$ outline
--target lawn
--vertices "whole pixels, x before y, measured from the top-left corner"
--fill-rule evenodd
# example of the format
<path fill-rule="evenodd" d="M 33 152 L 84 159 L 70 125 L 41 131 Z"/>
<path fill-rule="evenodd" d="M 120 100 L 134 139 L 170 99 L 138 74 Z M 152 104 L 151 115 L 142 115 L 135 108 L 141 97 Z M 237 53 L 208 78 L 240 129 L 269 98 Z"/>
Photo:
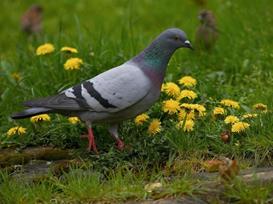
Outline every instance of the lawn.
<path fill-rule="evenodd" d="M 269 203 L 273 196 L 273 185 L 258 182 L 249 184 L 239 178 L 224 184 L 224 191 L 219 195 L 211 195 L 210 188 L 204 186 L 205 181 L 195 176 L 212 169 L 204 164 L 208 161 L 218 161 L 225 157 L 234 160 L 242 171 L 249 168 L 272 167 L 273 147 L 273 99 L 273 37 L 273 17 L 272 12 L 273 2 L 269 0 L 254 0 L 250 2 L 246 0 L 210 0 L 205 7 L 200 7 L 192 0 L 183 1 L 149 0 L 94 0 L 22 1 L 13 1 L 3 0 L 0 4 L 2 8 L 0 21 L 2 28 L 0 32 L 0 111 L 0 151 L 12 149 L 20 152 L 29 147 L 49 146 L 72 151 L 73 158 L 81 161 L 79 165 L 70 165 L 69 170 L 57 175 L 51 172 L 37 181 L 26 182 L 16 179 L 18 174 L 6 167 L 1 169 L 0 180 L 0 203 L 47 203 L 52 202 L 79 203 L 98 202 L 117 203 L 135 200 L 139 201 L 148 199 L 173 198 L 185 196 L 197 197 L 201 195 L 206 197 L 208 202 Z M 51 95 L 111 68 L 119 65 L 139 53 L 161 32 L 168 28 L 177 27 L 184 30 L 195 48 L 195 33 L 199 23 L 197 16 L 202 8 L 212 10 L 216 17 L 219 31 L 219 38 L 214 48 L 208 51 L 181 49 L 174 54 L 169 63 L 164 83 L 175 82 L 181 90 L 189 89 L 198 95 L 193 99 L 181 99 L 180 104 L 191 103 L 202 105 L 207 110 L 194 112 L 193 127 L 186 128 L 186 115 L 164 111 L 164 104 L 173 97 L 162 90 L 161 99 L 146 112 L 149 117 L 143 124 L 137 125 L 134 119 L 126 121 L 121 125 L 120 134 L 126 145 L 125 151 L 119 152 L 114 146 L 114 142 L 104 125 L 95 125 L 94 130 L 100 155 L 86 152 L 87 140 L 79 138 L 87 132 L 82 122 L 72 124 L 65 116 L 50 114 L 50 120 L 34 123 L 27 119 L 14 121 L 9 117 L 13 112 L 22 110 L 22 101 Z M 44 9 L 42 35 L 29 37 L 22 33 L 19 24 L 22 13 L 32 4 L 38 2 Z M 250 126 L 239 133 L 232 132 L 232 126 L 223 120 L 229 115 L 233 115 Z M 78 57 L 84 61 L 79 70 L 64 70 L 64 64 L 69 57 Z M 55 48 L 54 52 L 41 56 L 36 56 L 36 48 L 45 43 L 51 43 Z M 185 76 L 190 76 L 197 80 L 196 85 L 188 88 L 178 80 Z M 152 119 L 158 119 L 161 124 L 160 130 L 155 135 L 148 131 Z M 25 128 L 25 134 L 8 134 L 8 130 L 16 125 Z M 224 99 L 231 99 L 239 104 L 240 108 L 228 107 L 220 101 Z M 69 54 L 59 51 L 64 46 L 77 48 L 78 54 Z M 225 114 L 216 116 L 213 112 L 215 107 L 225 108 Z M 153 182 L 162 185 L 151 192 L 147 189 Z M 252 108 L 257 103 L 265 104 L 268 108 L 261 110 Z M 229 142 L 225 142 L 221 137 L 226 131 Z M 252 118 L 246 118 L 244 114 L 257 114 Z"/>

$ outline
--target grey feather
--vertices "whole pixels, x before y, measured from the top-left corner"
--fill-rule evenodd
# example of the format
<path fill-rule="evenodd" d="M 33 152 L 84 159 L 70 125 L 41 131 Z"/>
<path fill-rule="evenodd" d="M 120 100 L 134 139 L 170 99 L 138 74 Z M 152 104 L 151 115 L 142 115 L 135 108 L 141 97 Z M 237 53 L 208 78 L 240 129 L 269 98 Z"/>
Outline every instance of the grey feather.
<path fill-rule="evenodd" d="M 50 113 L 52 110 L 48 108 L 34 107 L 36 108 L 31 108 L 24 110 L 24 111 L 12 114 L 11 118 L 14 119 L 21 119 L 30 117 L 34 116 L 38 114 Z"/>
<path fill-rule="evenodd" d="M 79 85 L 72 87 L 68 89 L 63 92 L 67 97 L 77 100 L 81 100 L 88 104 L 89 108 L 96 112 L 107 112 L 111 113 L 118 112 L 127 108 L 133 105 L 139 101 L 146 96 L 149 91 L 152 87 L 150 80 L 143 72 L 140 68 L 135 65 L 131 63 L 125 63 L 125 64 L 109 70 L 91 79 L 86 81 Z"/>
<path fill-rule="evenodd" d="M 43 98 L 24 102 L 24 106 L 31 107 L 42 107 L 49 108 L 53 110 L 64 110 L 77 111 L 86 110 L 89 108 L 85 102 L 79 99 L 75 99 L 66 97 L 65 94 L 61 93 L 61 94 L 53 96 Z"/>

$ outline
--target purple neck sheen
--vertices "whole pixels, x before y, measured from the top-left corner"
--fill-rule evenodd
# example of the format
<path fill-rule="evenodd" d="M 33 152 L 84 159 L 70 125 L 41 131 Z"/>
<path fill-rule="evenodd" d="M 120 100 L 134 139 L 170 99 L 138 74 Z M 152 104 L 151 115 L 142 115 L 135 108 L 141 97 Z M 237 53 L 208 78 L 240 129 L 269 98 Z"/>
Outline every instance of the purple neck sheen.
<path fill-rule="evenodd" d="M 140 67 L 146 75 L 150 78 L 156 83 L 162 83 L 164 78 L 166 69 L 169 61 L 172 55 L 175 51 L 177 48 L 167 43 L 159 37 L 153 41 L 150 45 L 139 54 L 130 60 L 132 62 Z"/>

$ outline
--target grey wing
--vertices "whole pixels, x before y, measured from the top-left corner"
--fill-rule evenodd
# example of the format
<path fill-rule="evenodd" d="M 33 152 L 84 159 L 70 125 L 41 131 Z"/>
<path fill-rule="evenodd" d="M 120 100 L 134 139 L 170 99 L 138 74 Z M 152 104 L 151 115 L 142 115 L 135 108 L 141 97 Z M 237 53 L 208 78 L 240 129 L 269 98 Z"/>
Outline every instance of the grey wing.
<path fill-rule="evenodd" d="M 131 106 L 135 104 L 144 98 L 149 92 L 151 88 L 151 82 L 143 72 L 143 71 L 136 66 L 131 64 L 124 64 L 120 66 L 107 71 L 97 76 L 78 85 L 68 89 L 63 92 L 68 98 L 71 98 L 77 101 L 80 101 L 86 105 L 92 110 L 98 112 L 117 112 L 126 109 Z"/>
<path fill-rule="evenodd" d="M 61 94 L 53 96 L 51 96 L 39 99 L 32 100 L 24 102 L 24 106 L 31 107 L 41 107 L 48 108 L 54 110 L 66 111 L 64 110 L 72 111 L 78 111 L 85 110 L 89 108 L 90 108 L 84 101 L 78 100 L 73 99 L 68 97 L 63 93 L 61 93 Z"/>

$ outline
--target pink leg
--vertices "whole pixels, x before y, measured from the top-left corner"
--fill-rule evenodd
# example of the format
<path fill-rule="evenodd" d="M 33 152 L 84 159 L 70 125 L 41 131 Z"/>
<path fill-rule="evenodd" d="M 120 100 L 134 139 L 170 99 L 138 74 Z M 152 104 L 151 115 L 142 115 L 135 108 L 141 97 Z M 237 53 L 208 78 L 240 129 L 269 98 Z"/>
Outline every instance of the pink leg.
<path fill-rule="evenodd" d="M 93 132 L 92 128 L 88 128 L 88 139 L 89 141 L 88 150 L 91 151 L 93 150 L 97 155 L 98 153 L 96 146 Z"/>
<path fill-rule="evenodd" d="M 119 138 L 118 133 L 118 125 L 116 124 L 113 125 L 108 128 L 108 130 L 109 132 L 116 142 L 117 148 L 122 151 L 122 149 L 123 151 L 125 146 L 123 141 Z"/>

